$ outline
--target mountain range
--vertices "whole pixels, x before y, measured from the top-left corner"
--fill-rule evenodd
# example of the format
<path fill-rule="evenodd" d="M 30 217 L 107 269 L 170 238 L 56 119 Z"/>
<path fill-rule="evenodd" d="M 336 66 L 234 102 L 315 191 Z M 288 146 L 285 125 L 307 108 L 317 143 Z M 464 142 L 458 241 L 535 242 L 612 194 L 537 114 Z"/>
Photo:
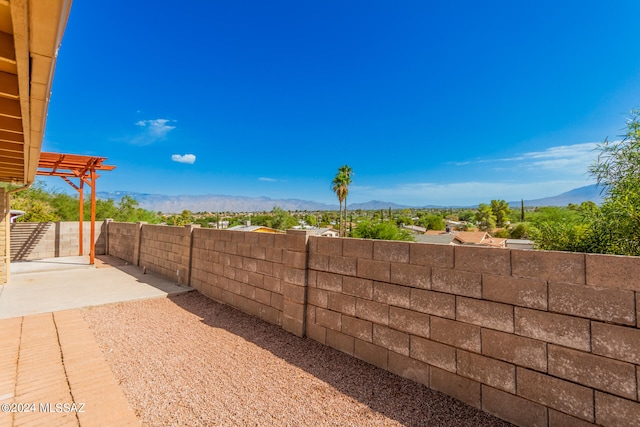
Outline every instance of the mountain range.
<path fill-rule="evenodd" d="M 167 213 L 179 213 L 186 209 L 195 212 L 244 212 L 271 211 L 274 206 L 279 206 L 285 210 L 294 211 L 338 210 L 338 204 L 329 204 L 312 201 L 296 199 L 273 199 L 266 197 L 249 197 L 222 195 L 182 195 L 174 196 L 123 191 L 97 192 L 97 197 L 104 200 L 111 199 L 117 202 L 127 194 L 137 200 L 142 208 Z M 524 201 L 526 206 L 566 206 L 570 203 L 580 204 L 584 201 L 592 201 L 598 204 L 602 202 L 602 196 L 599 189 L 594 185 L 574 189 L 556 196 Z M 440 208 L 445 206 L 430 205 L 424 206 L 411 206 L 382 201 L 371 201 L 364 203 L 349 203 L 349 210 L 355 210 L 359 209 L 366 210 L 416 208 Z M 513 207 L 520 206 L 520 201 L 508 202 Z M 478 206 L 455 206 L 460 208 L 465 207 L 474 208 Z"/>
<path fill-rule="evenodd" d="M 577 188 L 555 196 L 531 200 L 525 200 L 525 205 L 534 207 L 545 206 L 566 206 L 571 203 L 574 204 L 579 204 L 585 201 L 591 201 L 597 204 L 602 204 L 605 194 L 603 194 L 602 187 L 595 185 L 591 185 Z M 517 201 L 515 202 L 509 202 L 510 207 L 520 206 L 521 202 Z"/>

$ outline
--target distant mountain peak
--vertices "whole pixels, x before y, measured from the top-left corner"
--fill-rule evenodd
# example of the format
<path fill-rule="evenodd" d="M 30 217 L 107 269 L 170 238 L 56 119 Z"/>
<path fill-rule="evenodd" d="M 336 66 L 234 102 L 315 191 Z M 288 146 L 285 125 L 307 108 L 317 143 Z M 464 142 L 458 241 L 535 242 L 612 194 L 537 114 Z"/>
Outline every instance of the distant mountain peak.
<path fill-rule="evenodd" d="M 545 206 L 566 206 L 570 204 L 580 204 L 586 201 L 591 201 L 597 204 L 601 204 L 604 200 L 604 196 L 602 192 L 602 187 L 595 184 L 573 189 L 559 195 L 543 198 L 524 201 L 525 205 L 534 207 Z M 519 200 L 514 202 L 509 202 L 509 206 L 518 206 L 522 203 Z"/>

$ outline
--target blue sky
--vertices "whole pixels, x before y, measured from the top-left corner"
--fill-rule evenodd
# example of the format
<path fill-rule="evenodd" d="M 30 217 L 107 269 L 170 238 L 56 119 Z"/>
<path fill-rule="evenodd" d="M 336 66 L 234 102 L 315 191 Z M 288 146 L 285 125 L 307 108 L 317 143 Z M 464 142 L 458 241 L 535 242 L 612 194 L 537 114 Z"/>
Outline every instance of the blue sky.
<path fill-rule="evenodd" d="M 118 168 L 98 179 L 98 191 L 125 191 L 166 194 L 219 194 L 303 199 L 335 203 L 329 184 L 338 167 L 348 163 L 355 172 L 349 202 L 379 200 L 412 205 L 476 204 L 494 199 L 518 200 L 550 196 L 594 182 L 587 173 L 596 143 L 617 138 L 625 126 L 625 113 L 640 106 L 640 61 L 634 17 L 640 16 L 639 1 L 434 2 L 420 1 L 183 1 L 109 1 L 75 1 L 58 56 L 43 150 L 105 156 Z M 66 191 L 63 181 L 47 181 L 48 185 Z"/>

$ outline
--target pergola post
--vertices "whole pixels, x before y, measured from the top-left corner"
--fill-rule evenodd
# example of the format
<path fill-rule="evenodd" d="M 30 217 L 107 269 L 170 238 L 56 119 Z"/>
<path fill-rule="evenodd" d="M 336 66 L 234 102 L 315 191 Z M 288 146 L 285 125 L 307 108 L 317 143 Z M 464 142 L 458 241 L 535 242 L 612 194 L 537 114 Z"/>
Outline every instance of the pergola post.
<path fill-rule="evenodd" d="M 79 192 L 79 255 L 82 256 L 83 254 L 83 218 L 84 214 L 83 210 L 84 206 L 84 192 L 83 194 L 84 181 L 81 176 L 78 190 Z"/>
<path fill-rule="evenodd" d="M 97 176 L 95 171 L 96 170 L 92 168 L 90 172 L 91 180 L 91 218 L 90 241 L 90 264 L 93 265 L 95 260 L 95 228 L 96 206 L 96 182 Z"/>

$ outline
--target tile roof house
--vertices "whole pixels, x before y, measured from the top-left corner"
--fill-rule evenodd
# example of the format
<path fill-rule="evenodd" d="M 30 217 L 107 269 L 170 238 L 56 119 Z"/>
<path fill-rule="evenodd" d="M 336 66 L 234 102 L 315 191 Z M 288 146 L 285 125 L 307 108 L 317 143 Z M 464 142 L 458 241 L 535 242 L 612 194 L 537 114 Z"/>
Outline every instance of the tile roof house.
<path fill-rule="evenodd" d="M 257 226 L 247 225 L 239 225 L 228 228 L 228 230 L 237 231 L 252 232 L 261 233 L 284 234 L 284 231 L 268 227 L 256 225 Z"/>
<path fill-rule="evenodd" d="M 337 229 L 329 228 L 313 228 L 311 229 L 306 229 L 309 235 L 319 236 L 326 237 L 339 237 L 339 232 Z"/>
<path fill-rule="evenodd" d="M 486 232 L 479 231 L 477 232 L 456 232 L 453 237 L 452 244 L 463 245 L 474 245 L 503 248 L 506 247 L 506 238 L 493 238 L 490 234 Z"/>

